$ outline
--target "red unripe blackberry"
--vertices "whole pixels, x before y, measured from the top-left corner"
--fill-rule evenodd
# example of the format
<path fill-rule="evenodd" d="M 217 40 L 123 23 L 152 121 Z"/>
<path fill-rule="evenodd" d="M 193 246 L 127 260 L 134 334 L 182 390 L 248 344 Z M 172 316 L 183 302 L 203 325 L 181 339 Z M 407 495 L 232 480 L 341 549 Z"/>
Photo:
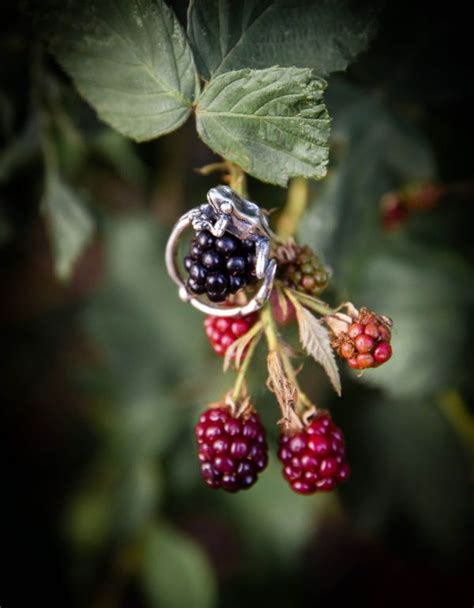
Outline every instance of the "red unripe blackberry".
<path fill-rule="evenodd" d="M 409 211 L 403 198 L 398 192 L 390 192 L 383 197 L 381 203 L 381 222 L 385 231 L 393 231 L 398 229 L 404 225 L 408 219 L 409 215 Z"/>
<path fill-rule="evenodd" d="M 389 360 L 392 354 L 392 349 L 390 344 L 391 334 L 389 326 L 390 320 L 384 317 L 380 317 L 368 310 L 363 308 L 358 314 L 358 316 L 351 324 L 347 324 L 347 328 L 340 332 L 334 337 L 333 346 L 338 354 L 347 361 L 351 368 L 361 370 L 379 366 Z"/>
<path fill-rule="evenodd" d="M 229 346 L 246 333 L 253 326 L 257 319 L 257 315 L 253 314 L 242 317 L 235 318 L 223 317 L 207 316 L 204 322 L 205 330 L 214 351 L 220 356 L 224 357 Z"/>
<path fill-rule="evenodd" d="M 312 494 L 319 491 L 330 491 L 350 476 L 350 468 L 345 459 L 345 445 L 342 431 L 333 423 L 329 414 L 321 412 L 302 430 L 295 433 L 283 433 L 280 437 L 280 446 L 278 456 L 283 465 L 283 475 L 295 492 L 302 494 Z"/>
<path fill-rule="evenodd" d="M 198 446 L 198 455 L 201 465 L 201 474 L 206 484 L 214 489 L 222 488 L 227 491 L 232 492 L 250 488 L 256 481 L 259 474 L 265 469 L 268 461 L 266 435 L 258 414 L 249 406 L 239 418 L 233 415 L 230 408 L 224 405 L 219 407 L 210 408 L 201 415 L 198 423 L 195 428 L 195 433 Z"/>
<path fill-rule="evenodd" d="M 272 313 L 275 320 L 278 325 L 282 326 L 286 326 L 292 324 L 296 319 L 296 311 L 294 306 L 291 301 L 284 296 L 286 303 L 286 309 L 281 306 L 280 299 L 276 290 L 272 290 L 270 297 L 270 300 L 272 308 Z"/>

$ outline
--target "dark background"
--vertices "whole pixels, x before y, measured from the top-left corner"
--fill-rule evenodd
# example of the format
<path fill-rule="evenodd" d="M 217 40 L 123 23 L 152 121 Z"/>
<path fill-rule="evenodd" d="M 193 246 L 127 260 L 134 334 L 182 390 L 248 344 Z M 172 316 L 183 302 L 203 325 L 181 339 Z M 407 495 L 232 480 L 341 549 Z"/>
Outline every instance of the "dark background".
<path fill-rule="evenodd" d="M 474 451 L 472 324 L 472 133 L 472 25 L 467 11 L 454 2 L 445 10 L 422 4 L 381 9 L 379 31 L 369 50 L 344 74 L 331 79 L 327 98 L 334 120 L 330 175 L 311 190 L 312 201 L 301 237 L 322 253 L 335 272 L 331 301 L 349 297 L 395 318 L 394 357 L 384 370 L 370 371 L 360 382 L 353 373 L 345 373 L 343 399 L 333 398 L 322 376 L 309 364 L 304 376 L 311 395 L 328 407 L 346 435 L 354 477 L 336 496 L 295 497 L 281 478 L 275 454 L 277 407 L 264 390 L 263 352 L 254 375 L 254 399 L 271 433 L 272 463 L 255 488 L 245 495 L 225 496 L 207 490 L 199 480 L 192 429 L 200 410 L 229 386 L 203 335 L 201 315 L 179 303 L 175 289 L 164 273 L 162 252 L 169 229 L 184 210 L 199 203 L 218 176 L 201 177 L 192 170 L 214 160 L 213 154 L 198 140 L 192 120 L 174 134 L 140 146 L 129 143 L 100 123 L 51 58 L 43 57 L 47 78 L 42 82 L 74 128 L 56 133 L 64 173 L 87 198 L 99 226 L 96 238 L 82 258 L 69 284 L 55 280 L 46 230 L 39 211 L 42 188 L 42 164 L 34 127 L 35 101 L 30 74 L 42 46 L 27 17 L 16 3 L 2 8 L 0 43 L 1 144 L 0 161 L 0 288 L 2 476 L 2 570 L 0 576 L 0 606 L 25 606 L 28 599 L 50 605 L 103 607 L 180 606 L 173 591 L 153 597 L 148 566 L 152 564 L 179 588 L 182 568 L 208 568 L 196 585 L 207 585 L 206 598 L 217 588 L 217 606 L 310 606 L 319 604 L 381 606 L 472 606 L 473 457 Z M 397 230 L 387 231 L 380 218 L 381 195 L 420 180 L 441 184 L 444 194 L 433 208 L 411 213 Z M 190 543 L 174 562 L 160 551 L 147 553 L 153 531 L 161 526 Z M 250 195 L 272 208 L 284 204 L 286 191 L 249 180 Z M 6 165 L 4 152 L 16 141 L 17 160 Z M 176 11 L 184 22 L 185 6 L 177 2 Z"/>

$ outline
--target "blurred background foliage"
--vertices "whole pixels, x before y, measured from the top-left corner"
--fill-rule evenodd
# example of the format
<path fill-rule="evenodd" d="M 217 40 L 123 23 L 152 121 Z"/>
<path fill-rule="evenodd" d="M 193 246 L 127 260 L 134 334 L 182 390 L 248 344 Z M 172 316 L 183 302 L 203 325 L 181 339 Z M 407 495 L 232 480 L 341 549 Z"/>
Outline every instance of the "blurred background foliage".
<path fill-rule="evenodd" d="M 310 184 L 311 202 L 299 236 L 321 254 L 333 270 L 332 302 L 348 299 L 394 318 L 394 359 L 385 367 L 360 377 L 345 372 L 343 399 L 335 398 L 318 368 L 307 364 L 304 381 L 317 402 L 329 408 L 346 435 L 354 477 L 337 495 L 300 497 L 289 492 L 275 457 L 277 408 L 265 389 L 264 353 L 259 353 L 252 374 L 253 397 L 269 430 L 273 454 L 267 471 L 251 491 L 234 496 L 208 491 L 199 478 L 192 428 L 200 410 L 231 386 L 203 335 L 202 315 L 180 302 L 163 266 L 163 246 L 173 222 L 186 209 L 200 203 L 217 176 L 200 176 L 192 170 L 217 158 L 198 140 L 191 120 L 178 132 L 146 144 L 135 145 L 99 122 L 51 58 L 43 57 L 37 71 L 40 45 L 21 9 L 14 3 L 5 10 L 0 27 L 0 284 L 1 288 L 3 476 L 3 553 L 7 563 L 0 585 L 0 605 L 20 607 L 31 594 L 53 606 L 200 608 L 269 605 L 279 607 L 362 601 L 367 606 L 472 605 L 473 462 L 474 449 L 472 325 L 473 275 L 471 140 L 467 130 L 472 112 L 466 18 L 461 12 L 411 6 L 408 12 L 388 7 L 381 11 L 378 37 L 346 74 L 331 78 L 326 99 L 333 119 L 330 169 L 325 181 Z M 72 196 L 79 224 L 92 213 L 97 227 L 70 234 L 69 243 L 86 237 L 87 249 L 72 271 L 66 246 L 58 275 L 72 273 L 69 281 L 58 281 L 43 217 L 38 213 L 43 190 L 41 121 L 51 126 L 63 181 L 56 177 L 48 180 L 49 201 L 67 211 Z M 442 184 L 442 196 L 434 206 L 411 213 L 392 230 L 382 222 L 381 197 L 414 183 Z M 286 190 L 249 180 L 250 195 L 270 208 L 283 206 Z M 171 3 L 184 22 L 185 3 Z M 53 236 L 53 251 L 63 251 L 64 243 Z"/>

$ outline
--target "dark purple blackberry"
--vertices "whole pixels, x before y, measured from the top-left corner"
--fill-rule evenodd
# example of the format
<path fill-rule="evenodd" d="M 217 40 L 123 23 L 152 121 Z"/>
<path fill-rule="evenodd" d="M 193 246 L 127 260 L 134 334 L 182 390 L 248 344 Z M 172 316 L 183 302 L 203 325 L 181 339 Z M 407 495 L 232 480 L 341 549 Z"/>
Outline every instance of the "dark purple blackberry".
<path fill-rule="evenodd" d="M 187 286 L 192 293 L 199 294 L 205 294 L 213 302 L 224 302 L 230 294 L 234 294 L 241 289 L 256 282 L 255 267 L 255 243 L 250 240 L 241 240 L 226 232 L 223 237 L 217 238 L 207 231 L 199 231 L 192 240 L 188 254 L 184 257 L 184 266 L 189 275 Z"/>
<path fill-rule="evenodd" d="M 312 494 L 319 491 L 327 492 L 332 490 L 341 483 L 347 480 L 350 475 L 350 467 L 346 461 L 345 444 L 343 433 L 333 422 L 328 413 L 319 413 L 301 432 L 295 433 L 281 434 L 280 441 L 279 458 L 283 465 L 283 475 L 295 492 L 302 494 Z"/>
<path fill-rule="evenodd" d="M 258 414 L 253 410 L 238 418 L 234 417 L 229 408 L 224 406 L 209 409 L 202 414 L 195 428 L 196 439 L 198 444 L 198 455 L 201 465 L 201 474 L 206 484 L 213 489 L 222 488 L 229 492 L 234 492 L 251 487 L 256 481 L 258 476 L 265 468 L 268 462 L 266 436 Z"/>
<path fill-rule="evenodd" d="M 247 267 L 245 258 L 241 256 L 234 256 L 227 259 L 226 268 L 230 275 L 241 275 L 245 273 Z"/>

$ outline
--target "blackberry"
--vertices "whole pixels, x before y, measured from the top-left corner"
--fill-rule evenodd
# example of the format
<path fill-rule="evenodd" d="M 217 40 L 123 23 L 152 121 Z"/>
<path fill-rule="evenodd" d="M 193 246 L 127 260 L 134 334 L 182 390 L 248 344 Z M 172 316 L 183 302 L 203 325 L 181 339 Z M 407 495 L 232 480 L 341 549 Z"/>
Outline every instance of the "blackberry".
<path fill-rule="evenodd" d="M 279 263 L 278 278 L 289 288 L 314 296 L 318 295 L 327 288 L 329 281 L 329 272 L 322 264 L 309 246 L 300 246 L 292 243 L 288 245 L 280 247 L 277 251 L 277 255 Z"/>
<path fill-rule="evenodd" d="M 214 351 L 220 356 L 224 357 L 228 348 L 239 338 L 249 331 L 257 320 L 257 315 L 252 314 L 245 316 L 236 318 L 207 316 L 204 322 L 205 330 Z"/>
<path fill-rule="evenodd" d="M 250 406 L 242 416 L 235 417 L 226 405 L 209 409 L 201 415 L 198 423 L 195 428 L 195 433 L 198 446 L 198 455 L 201 465 L 201 474 L 206 484 L 214 489 L 222 488 L 230 493 L 249 488 L 256 482 L 258 474 L 264 470 L 268 461 L 266 435 L 259 416 Z"/>
<path fill-rule="evenodd" d="M 366 308 L 362 308 L 352 323 L 347 325 L 347 331 L 342 331 L 333 339 L 332 344 L 339 356 L 347 360 L 348 364 L 351 368 L 360 370 L 377 367 L 389 360 L 392 355 L 390 322 L 388 318 L 379 316 Z"/>
<path fill-rule="evenodd" d="M 250 240 L 240 240 L 236 237 L 228 233 L 219 238 L 214 237 L 209 231 L 199 231 L 191 242 L 188 254 L 184 258 L 184 266 L 189 275 L 187 286 L 190 291 L 195 294 L 205 294 L 213 302 L 224 302 L 230 294 L 234 294 L 241 289 L 256 282 L 255 267 L 255 243 Z"/>
<path fill-rule="evenodd" d="M 291 434 L 282 434 L 280 438 L 280 446 L 278 456 L 283 465 L 283 475 L 295 492 L 302 494 L 312 494 L 319 491 L 331 491 L 339 484 L 347 479 L 350 474 L 350 468 L 345 459 L 345 443 L 342 431 L 333 423 L 329 413 L 319 413 L 302 431 Z"/>

